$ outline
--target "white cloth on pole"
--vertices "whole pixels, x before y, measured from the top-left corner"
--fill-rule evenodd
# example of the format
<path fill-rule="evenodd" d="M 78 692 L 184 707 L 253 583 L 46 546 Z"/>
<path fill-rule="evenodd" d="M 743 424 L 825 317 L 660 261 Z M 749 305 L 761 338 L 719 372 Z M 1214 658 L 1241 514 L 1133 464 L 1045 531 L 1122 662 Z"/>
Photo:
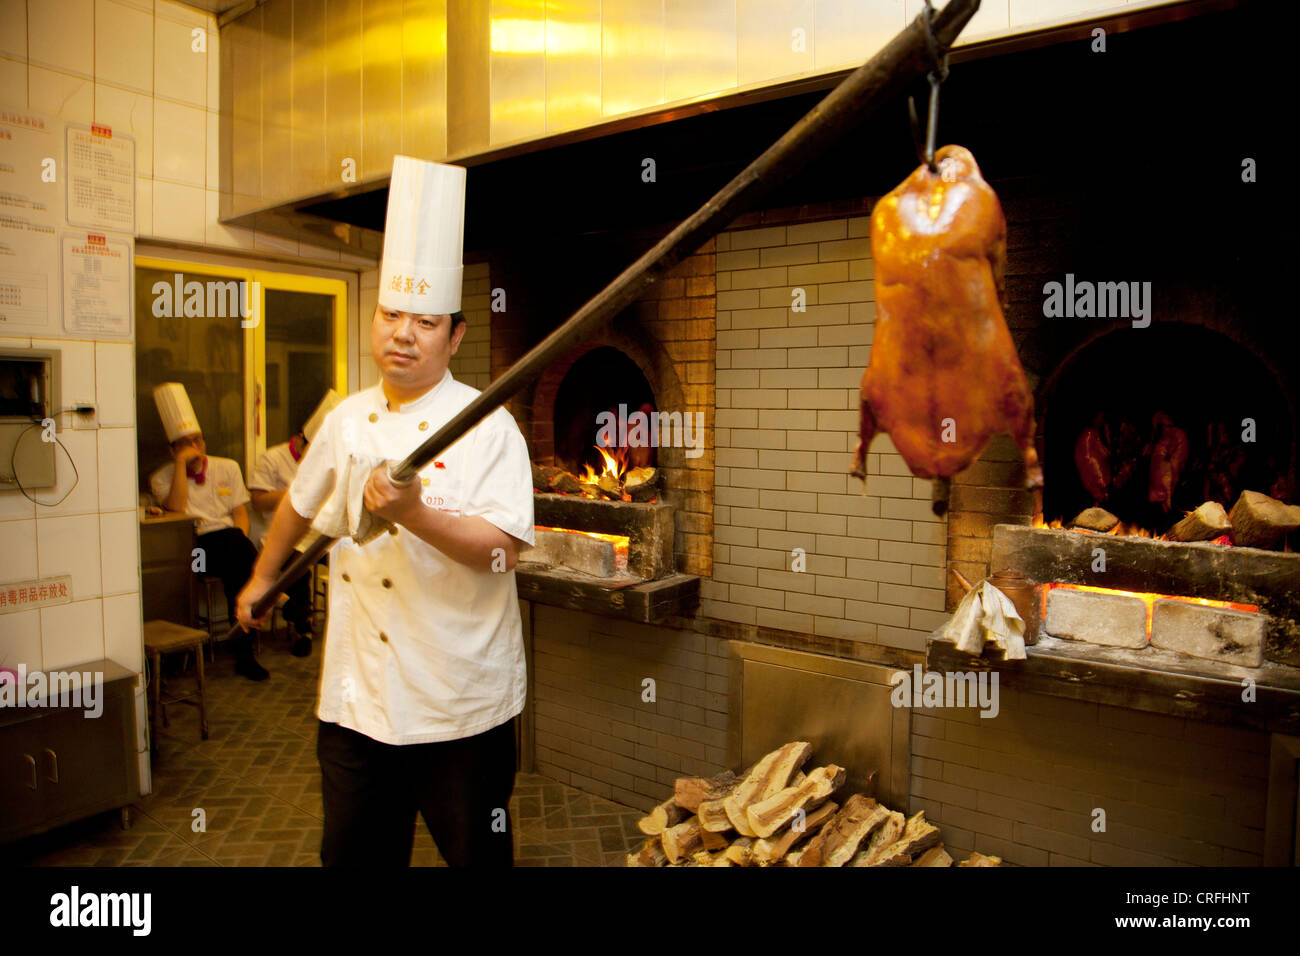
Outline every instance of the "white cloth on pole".
<path fill-rule="evenodd" d="M 393 527 L 389 521 L 369 513 L 364 504 L 364 489 L 372 471 L 387 464 L 387 459 L 354 451 L 349 454 L 342 473 L 334 486 L 334 491 L 312 521 L 312 529 L 320 535 L 336 538 L 351 537 L 359 543 L 363 543 Z"/>

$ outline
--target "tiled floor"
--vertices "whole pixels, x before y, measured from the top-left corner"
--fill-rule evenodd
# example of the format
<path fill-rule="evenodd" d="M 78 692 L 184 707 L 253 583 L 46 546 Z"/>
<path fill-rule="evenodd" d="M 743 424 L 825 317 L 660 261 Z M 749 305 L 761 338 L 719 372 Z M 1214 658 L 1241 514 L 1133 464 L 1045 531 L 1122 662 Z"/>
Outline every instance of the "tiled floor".
<path fill-rule="evenodd" d="M 159 734 L 159 756 L 153 761 L 153 793 L 132 807 L 133 826 L 123 831 L 117 813 L 98 816 L 0 849 L 0 862 L 13 864 L 95 866 L 318 866 L 322 821 L 319 768 L 315 754 L 316 722 L 314 711 L 320 659 L 318 647 L 306 660 L 289 656 L 286 641 L 264 638 L 261 658 L 272 677 L 259 685 L 234 675 L 231 657 L 221 652 L 208 668 L 209 740 L 200 740 L 196 708 L 178 703 L 167 709 L 171 724 Z M 634 825 L 642 813 L 533 774 L 519 774 L 511 802 L 516 866 L 584 866 L 623 865 L 625 854 L 645 840 Z M 445 866 L 422 821 L 417 826 L 412 866 Z M 182 691 L 192 685 L 189 677 L 176 681 Z M 201 808 L 206 827 L 197 826 Z"/>

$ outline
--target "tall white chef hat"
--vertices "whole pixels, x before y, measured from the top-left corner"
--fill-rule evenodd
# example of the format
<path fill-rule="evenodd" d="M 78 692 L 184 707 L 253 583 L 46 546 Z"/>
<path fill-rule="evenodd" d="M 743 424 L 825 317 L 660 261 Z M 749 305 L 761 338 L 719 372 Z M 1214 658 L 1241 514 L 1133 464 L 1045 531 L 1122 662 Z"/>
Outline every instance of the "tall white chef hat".
<path fill-rule="evenodd" d="M 302 429 L 304 437 L 310 442 L 314 440 L 316 434 L 329 412 L 341 402 L 342 398 L 334 389 L 330 389 L 315 410 Z"/>
<path fill-rule="evenodd" d="M 154 388 L 153 395 L 168 441 L 173 442 L 184 436 L 202 433 L 200 427 L 184 386 L 179 382 L 162 383 Z"/>
<path fill-rule="evenodd" d="M 386 308 L 417 314 L 448 315 L 460 310 L 463 268 L 462 259 L 466 169 L 459 167 L 395 155 L 389 190 L 378 303 Z"/>

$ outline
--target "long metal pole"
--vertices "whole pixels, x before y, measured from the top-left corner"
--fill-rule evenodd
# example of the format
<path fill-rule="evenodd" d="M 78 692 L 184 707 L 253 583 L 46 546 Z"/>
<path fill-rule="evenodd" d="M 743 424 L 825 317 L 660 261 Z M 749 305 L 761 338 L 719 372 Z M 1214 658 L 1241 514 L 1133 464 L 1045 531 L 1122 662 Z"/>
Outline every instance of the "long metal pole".
<path fill-rule="evenodd" d="M 824 150 L 848 130 L 905 89 L 914 80 L 935 68 L 929 50 L 923 16 L 919 15 L 872 58 L 845 79 L 757 159 L 524 356 L 446 424 L 389 472 L 393 479 L 402 484 L 540 374 L 546 368 L 640 296 L 645 289 Z M 940 57 L 944 54 L 979 8 L 981 0 L 952 0 L 931 20 Z M 327 552 L 337 539 L 321 537 L 291 563 L 254 608 L 254 617 L 266 613 L 279 595 Z M 241 629 L 235 624 L 226 636 L 231 637 Z"/>

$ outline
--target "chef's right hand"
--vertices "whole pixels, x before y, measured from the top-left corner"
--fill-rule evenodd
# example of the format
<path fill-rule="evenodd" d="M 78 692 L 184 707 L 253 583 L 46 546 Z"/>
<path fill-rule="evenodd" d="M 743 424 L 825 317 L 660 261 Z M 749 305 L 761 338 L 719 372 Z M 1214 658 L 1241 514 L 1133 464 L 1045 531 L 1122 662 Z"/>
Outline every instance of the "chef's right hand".
<path fill-rule="evenodd" d="M 253 607 L 269 590 L 275 579 L 264 579 L 253 576 L 239 593 L 236 602 L 236 615 L 238 623 L 245 631 L 255 628 L 260 629 L 267 622 L 274 608 L 274 604 L 260 618 L 253 618 Z"/>
<path fill-rule="evenodd" d="M 189 462 L 200 458 L 204 455 L 198 448 L 191 444 L 183 445 L 183 446 L 174 453 L 175 464 L 178 468 L 182 468 L 188 465 Z"/>

